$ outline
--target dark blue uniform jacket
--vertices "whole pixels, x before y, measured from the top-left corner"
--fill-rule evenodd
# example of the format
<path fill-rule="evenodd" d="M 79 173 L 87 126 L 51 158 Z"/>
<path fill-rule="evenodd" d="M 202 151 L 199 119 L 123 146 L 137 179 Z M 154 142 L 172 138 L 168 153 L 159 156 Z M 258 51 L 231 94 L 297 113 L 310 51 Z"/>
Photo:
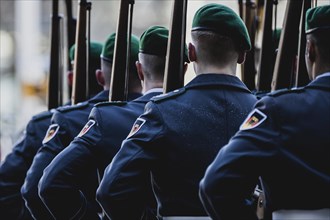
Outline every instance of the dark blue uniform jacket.
<path fill-rule="evenodd" d="M 214 161 L 209 167 L 204 178 L 201 182 L 201 195 L 204 205 L 214 219 L 255 219 L 254 211 L 244 206 L 243 198 L 253 190 L 259 176 L 262 178 L 266 195 L 266 207 L 272 211 L 283 209 L 315 209 L 330 208 L 330 202 L 329 198 L 330 192 L 330 162 L 329 158 L 330 152 L 330 75 L 316 79 L 306 86 L 298 89 L 276 92 L 264 97 L 258 102 L 248 118 L 242 125 L 241 129 L 221 151 Z"/>
<path fill-rule="evenodd" d="M 51 210 L 57 219 L 70 219 L 74 216 L 80 218 L 88 213 L 86 209 L 88 199 L 84 198 L 89 196 L 82 193 L 81 188 L 82 183 L 88 182 L 88 173 L 92 173 L 99 169 L 101 178 L 106 166 L 109 164 L 121 145 L 122 140 L 126 138 L 136 118 L 143 112 L 145 104 L 154 96 L 161 93 L 149 93 L 130 102 L 106 102 L 97 104 L 92 110 L 89 117 L 89 121 L 79 135 L 71 142 L 69 146 L 56 157 L 47 168 L 40 182 L 40 193 L 44 201 Z M 93 193 L 95 199 L 96 185 L 90 185 L 89 191 Z M 70 204 L 71 212 L 67 211 L 66 203 Z M 130 213 L 134 210 L 126 210 Z"/>
<path fill-rule="evenodd" d="M 125 219 L 130 213 L 124 210 L 130 210 L 141 204 L 141 199 L 149 180 L 149 172 L 151 171 L 154 190 L 158 204 L 158 211 L 160 216 L 201 216 L 206 215 L 198 196 L 199 182 L 203 176 L 206 168 L 215 157 L 220 148 L 228 142 L 230 138 L 238 130 L 239 126 L 255 104 L 256 99 L 241 81 L 237 77 L 223 74 L 200 74 L 183 88 L 154 98 L 146 106 L 144 114 L 139 117 L 135 123 L 132 132 L 124 142 L 120 150 L 106 170 L 97 192 L 97 199 L 108 214 L 115 219 Z"/>
<path fill-rule="evenodd" d="M 25 206 L 20 190 L 25 178 L 27 171 L 31 165 L 33 158 L 42 144 L 43 139 L 50 123 L 52 112 L 50 111 L 46 111 L 33 116 L 27 125 L 22 138 L 15 144 L 11 153 L 7 155 L 6 159 L 3 162 L 0 167 L 0 218 L 6 220 L 13 220 L 17 219 L 21 220 L 28 219 L 33 219 Z"/>
<path fill-rule="evenodd" d="M 44 169 L 59 152 L 62 151 L 79 132 L 82 128 L 88 119 L 89 112 L 96 103 L 108 100 L 108 91 L 103 91 L 87 101 L 80 103 L 74 106 L 66 106 L 58 108 L 53 115 L 51 120 L 51 124 L 44 138 L 42 146 L 34 158 L 31 166 L 27 173 L 26 178 L 21 190 L 22 194 L 27 206 L 34 217 L 38 219 L 48 219 L 52 218 L 49 212 L 40 199 L 38 195 L 38 183 L 43 173 Z M 91 181 L 85 184 L 98 184 L 95 182 Z"/>

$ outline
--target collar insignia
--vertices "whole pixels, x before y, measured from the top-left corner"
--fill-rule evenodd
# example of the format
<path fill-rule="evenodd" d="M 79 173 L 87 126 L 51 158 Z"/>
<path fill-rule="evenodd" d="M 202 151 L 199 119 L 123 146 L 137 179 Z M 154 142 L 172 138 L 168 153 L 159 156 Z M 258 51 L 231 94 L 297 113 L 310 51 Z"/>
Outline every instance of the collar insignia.
<path fill-rule="evenodd" d="M 267 116 L 259 110 L 258 109 L 254 109 L 248 116 L 245 120 L 240 127 L 240 130 L 245 130 L 252 129 L 260 125 L 262 122 L 266 120 Z"/>
<path fill-rule="evenodd" d="M 48 142 L 55 136 L 58 131 L 60 126 L 57 124 L 53 124 L 51 125 L 50 125 L 44 138 L 42 142 L 42 144 L 44 144 Z"/>

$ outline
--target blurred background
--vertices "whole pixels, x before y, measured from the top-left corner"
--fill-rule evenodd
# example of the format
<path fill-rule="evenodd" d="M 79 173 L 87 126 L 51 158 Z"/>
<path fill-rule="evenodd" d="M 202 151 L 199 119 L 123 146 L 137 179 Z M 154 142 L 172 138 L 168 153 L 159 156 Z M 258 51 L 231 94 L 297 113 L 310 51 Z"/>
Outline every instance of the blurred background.
<path fill-rule="evenodd" d="M 0 126 L 0 158 L 2 161 L 9 152 L 32 116 L 42 111 L 47 110 L 47 79 L 49 71 L 50 59 L 50 44 L 52 0 L 0 0 L 0 7 Z M 140 36 L 145 29 L 152 25 L 161 25 L 169 28 L 173 4 L 174 0 L 135 0 L 133 22 L 133 34 Z M 104 42 L 107 36 L 111 33 L 116 31 L 117 22 L 119 10 L 119 0 L 91 0 L 92 5 L 91 14 L 91 40 L 95 41 Z M 193 16 L 197 9 L 205 4 L 213 2 L 223 4 L 228 6 L 238 13 L 238 1 L 230 0 L 190 0 L 188 3 L 187 28 L 186 41 L 190 42 L 190 29 Z M 283 22 L 283 16 L 285 12 L 286 0 L 278 0 L 277 19 L 276 26 L 280 28 Z M 63 24 L 65 28 L 66 20 L 65 4 L 63 0 L 59 0 L 59 12 L 64 15 Z M 189 82 L 194 76 L 191 64 L 185 77 L 185 83 Z M 78 0 L 73 0 L 73 17 L 77 16 Z M 320 0 L 317 5 L 329 4 L 329 0 Z M 257 46 L 261 36 L 257 35 L 256 40 Z M 66 46 L 67 39 L 64 36 L 63 42 Z M 63 74 L 65 74 L 66 65 L 65 63 L 63 69 Z M 69 99 L 68 95 L 64 99 L 64 103 Z M 240 68 L 238 68 L 238 76 L 240 76 Z M 68 56 L 66 52 L 63 56 Z"/>

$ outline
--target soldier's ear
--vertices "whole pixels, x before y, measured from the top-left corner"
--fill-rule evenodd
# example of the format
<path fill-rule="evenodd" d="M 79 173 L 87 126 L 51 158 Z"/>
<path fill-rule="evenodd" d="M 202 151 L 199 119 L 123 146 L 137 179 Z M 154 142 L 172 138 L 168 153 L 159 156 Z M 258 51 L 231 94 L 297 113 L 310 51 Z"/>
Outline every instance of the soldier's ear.
<path fill-rule="evenodd" d="M 188 63 L 185 63 L 184 66 L 184 74 L 185 74 L 188 68 Z"/>
<path fill-rule="evenodd" d="M 70 86 L 70 88 L 73 84 L 73 70 L 72 72 L 71 70 L 67 72 L 67 76 L 68 86 Z"/>
<path fill-rule="evenodd" d="M 306 42 L 306 56 L 309 61 L 314 62 L 315 60 L 315 44 L 312 40 L 308 39 Z"/>
<path fill-rule="evenodd" d="M 239 51 L 237 63 L 240 64 L 244 63 L 245 61 L 246 56 L 246 52 L 244 51 L 240 52 Z"/>
<path fill-rule="evenodd" d="M 196 51 L 196 50 L 195 46 L 191 43 L 189 43 L 188 48 L 188 57 L 191 63 L 192 62 L 193 62 L 197 60 Z"/>
<path fill-rule="evenodd" d="M 136 63 L 136 66 L 137 72 L 140 80 L 143 81 L 144 81 L 144 77 L 142 64 L 138 61 L 136 61 L 135 65 Z"/>
<path fill-rule="evenodd" d="M 105 78 L 102 70 L 98 69 L 95 71 L 96 78 L 99 85 L 104 86 L 105 86 Z"/>

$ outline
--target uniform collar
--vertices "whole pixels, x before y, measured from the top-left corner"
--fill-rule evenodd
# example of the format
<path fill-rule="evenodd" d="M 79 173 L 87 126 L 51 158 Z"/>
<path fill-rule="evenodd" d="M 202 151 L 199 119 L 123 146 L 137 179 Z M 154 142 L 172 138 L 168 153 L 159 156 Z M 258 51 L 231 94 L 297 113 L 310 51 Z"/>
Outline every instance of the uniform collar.
<path fill-rule="evenodd" d="M 218 86 L 231 87 L 238 88 L 245 91 L 249 93 L 252 93 L 238 77 L 226 74 L 220 74 L 208 73 L 206 74 L 201 74 L 197 76 L 190 82 L 185 86 L 186 89 L 198 87 L 211 86 Z"/>
<path fill-rule="evenodd" d="M 147 94 L 156 92 L 157 93 L 163 93 L 163 88 L 154 88 L 150 89 L 143 94 L 143 95 L 147 95 Z"/>
<path fill-rule="evenodd" d="M 128 96 L 128 101 L 130 101 L 138 98 L 142 96 L 142 94 L 140 93 L 132 92 L 134 93 L 129 93 Z"/>
<path fill-rule="evenodd" d="M 319 75 L 314 79 L 318 79 L 324 77 L 330 76 L 330 72 L 325 72 L 327 73 L 324 73 L 320 75 Z"/>
<path fill-rule="evenodd" d="M 155 89 L 148 90 L 143 96 L 142 96 L 136 99 L 136 101 L 141 101 L 143 102 L 148 101 L 153 97 L 159 95 L 163 93 L 163 89 L 161 88 L 157 89 L 159 88 Z"/>
<path fill-rule="evenodd" d="M 330 90 L 330 73 L 325 73 L 321 75 L 320 75 L 317 77 L 311 82 L 307 85 L 307 87 L 311 87 L 323 89 Z"/>
<path fill-rule="evenodd" d="M 100 92 L 90 99 L 89 100 L 88 102 L 95 103 L 101 102 L 109 100 L 109 90 L 104 90 Z"/>

